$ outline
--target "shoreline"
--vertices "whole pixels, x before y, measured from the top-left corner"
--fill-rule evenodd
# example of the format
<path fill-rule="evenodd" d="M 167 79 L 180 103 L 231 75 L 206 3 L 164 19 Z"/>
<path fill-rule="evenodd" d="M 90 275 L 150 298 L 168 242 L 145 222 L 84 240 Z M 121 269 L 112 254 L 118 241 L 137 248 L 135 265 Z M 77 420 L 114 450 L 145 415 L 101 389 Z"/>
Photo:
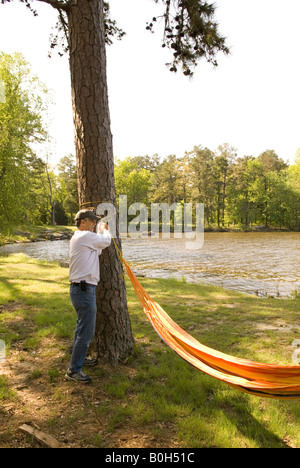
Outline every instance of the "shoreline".
<path fill-rule="evenodd" d="M 6 245 L 18 243 L 29 243 L 47 241 L 52 241 L 69 239 L 73 236 L 74 230 L 77 228 L 70 226 L 28 226 L 24 227 L 17 227 L 9 234 L 5 235 L 0 233 L 0 247 Z"/>
<path fill-rule="evenodd" d="M 9 234 L 2 234 L 0 231 L 0 247 L 5 245 L 17 243 L 28 243 L 46 241 L 50 241 L 70 239 L 77 227 L 73 226 L 29 226 L 23 227 L 17 227 Z M 285 228 L 269 228 L 258 226 L 256 227 L 247 229 L 237 228 L 224 228 L 218 229 L 209 227 L 204 229 L 204 233 L 230 233 L 234 234 L 245 233 L 296 233 L 297 231 Z M 147 236 L 151 236 L 151 231 L 149 231 Z M 147 235 L 144 232 L 144 237 Z"/>

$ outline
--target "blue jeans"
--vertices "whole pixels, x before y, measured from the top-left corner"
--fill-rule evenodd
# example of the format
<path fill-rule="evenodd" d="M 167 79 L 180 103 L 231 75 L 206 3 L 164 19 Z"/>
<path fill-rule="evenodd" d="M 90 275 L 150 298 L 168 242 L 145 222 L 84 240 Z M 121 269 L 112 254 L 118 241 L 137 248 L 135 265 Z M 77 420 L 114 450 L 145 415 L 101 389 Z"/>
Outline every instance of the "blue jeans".
<path fill-rule="evenodd" d="M 77 314 L 77 320 L 73 344 L 73 349 L 69 367 L 70 371 L 75 372 L 81 372 L 86 355 L 90 344 L 95 334 L 96 318 L 97 314 L 96 295 L 96 286 L 88 285 L 86 291 L 82 291 L 80 286 L 70 284 L 70 297 Z"/>

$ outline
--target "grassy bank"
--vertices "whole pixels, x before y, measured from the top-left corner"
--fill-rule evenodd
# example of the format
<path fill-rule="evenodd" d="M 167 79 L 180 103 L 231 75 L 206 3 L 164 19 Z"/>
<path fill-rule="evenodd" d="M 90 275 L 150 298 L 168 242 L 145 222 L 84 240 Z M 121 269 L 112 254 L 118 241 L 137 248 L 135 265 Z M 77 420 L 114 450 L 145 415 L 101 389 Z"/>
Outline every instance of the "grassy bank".
<path fill-rule="evenodd" d="M 17 428 L 26 422 L 55 437 L 66 447 L 274 447 L 300 447 L 300 402 L 285 402 L 263 399 L 237 392 L 224 384 L 204 375 L 183 361 L 160 340 L 145 316 L 129 283 L 127 287 L 130 314 L 136 342 L 133 354 L 126 364 L 113 369 L 101 364 L 90 371 L 94 382 L 86 388 L 64 380 L 75 323 L 75 317 L 68 295 L 68 270 L 51 263 L 37 261 L 21 255 L 0 258 L 0 339 L 6 342 L 6 362 L 0 366 L 0 447 L 39 447 L 34 440 L 26 438 Z M 148 291 L 184 329 L 205 344 L 230 354 L 265 362 L 291 364 L 293 340 L 300 338 L 299 315 L 300 300 L 262 299 L 208 286 L 191 285 L 173 280 L 143 279 L 142 283 Z"/>
<path fill-rule="evenodd" d="M 21 225 L 11 229 L 11 231 L 6 233 L 7 234 L 0 233 L 0 246 L 11 243 L 20 242 L 32 242 L 42 240 L 48 240 L 57 239 L 65 237 L 70 237 L 75 229 L 75 227 L 69 226 L 47 226 L 49 225 L 37 226 Z"/>

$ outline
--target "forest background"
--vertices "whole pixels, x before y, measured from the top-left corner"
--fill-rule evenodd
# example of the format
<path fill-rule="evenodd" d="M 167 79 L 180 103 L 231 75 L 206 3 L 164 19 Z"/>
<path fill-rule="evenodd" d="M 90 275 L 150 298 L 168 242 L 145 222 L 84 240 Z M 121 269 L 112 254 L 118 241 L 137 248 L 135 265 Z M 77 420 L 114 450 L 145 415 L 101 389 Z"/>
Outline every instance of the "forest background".
<path fill-rule="evenodd" d="M 272 149 L 267 149 L 257 157 L 247 155 L 238 158 L 236 149 L 226 142 L 214 150 L 198 145 L 180 157 L 171 154 L 162 158 L 157 155 L 128 156 L 125 160 L 115 160 L 115 174 L 117 195 L 128 195 L 128 206 L 139 201 L 149 207 L 152 203 L 203 203 L 205 212 L 205 230 L 278 228 L 300 231 L 300 148 L 297 153 L 293 165 L 286 162 Z M 51 100 L 50 93 L 32 72 L 30 65 L 20 53 L 10 54 L 0 53 L 0 222 L 2 233 L 9 232 L 19 225 L 72 225 L 78 207 L 77 181 L 75 157 L 71 155 L 62 156 L 58 165 L 51 166 L 51 141 L 47 131 L 47 109 Z"/>

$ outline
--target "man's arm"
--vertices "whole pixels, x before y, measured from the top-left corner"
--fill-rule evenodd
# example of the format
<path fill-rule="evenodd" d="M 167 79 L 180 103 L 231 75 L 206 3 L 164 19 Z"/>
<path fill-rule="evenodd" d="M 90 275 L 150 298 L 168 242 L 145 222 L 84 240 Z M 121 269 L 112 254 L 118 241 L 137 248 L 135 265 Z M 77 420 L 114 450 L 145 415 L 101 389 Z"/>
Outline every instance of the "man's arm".
<path fill-rule="evenodd" d="M 97 247 L 101 249 L 103 249 L 109 247 L 111 243 L 111 235 L 108 229 L 108 225 L 105 223 L 101 222 L 97 224 L 97 229 L 95 242 L 97 243 Z"/>

